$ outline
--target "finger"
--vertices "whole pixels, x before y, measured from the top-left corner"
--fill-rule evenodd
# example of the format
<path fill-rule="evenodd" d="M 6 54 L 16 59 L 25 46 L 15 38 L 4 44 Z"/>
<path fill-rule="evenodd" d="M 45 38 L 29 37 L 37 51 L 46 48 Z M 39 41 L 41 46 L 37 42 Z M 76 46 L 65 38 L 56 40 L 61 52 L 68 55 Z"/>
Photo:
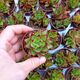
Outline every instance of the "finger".
<path fill-rule="evenodd" d="M 24 51 L 19 51 L 21 52 L 16 53 L 15 57 L 16 55 L 16 62 L 18 62 L 22 60 L 25 54 Z"/>
<path fill-rule="evenodd" d="M 18 35 L 19 34 L 27 32 L 32 30 L 32 28 L 30 28 L 24 25 L 12 25 L 14 26 L 9 26 L 5 28 L 7 29 L 4 29 L 0 35 L 0 46 L 1 44 L 0 48 L 4 49 L 4 50 L 8 51 L 12 48 L 11 47 L 10 41 L 13 40 L 16 34 Z"/>
<path fill-rule="evenodd" d="M 46 60 L 45 57 L 40 57 L 42 58 L 32 58 L 25 61 L 21 63 L 18 64 L 22 67 L 22 68 L 25 73 L 26 76 L 26 73 L 28 73 L 36 68 L 40 65 L 44 63 L 45 63 Z"/>
<path fill-rule="evenodd" d="M 33 29 L 29 27 L 24 25 L 12 25 L 14 26 L 9 26 L 5 28 L 2 32 L 0 36 L 1 36 L 1 39 L 2 37 L 5 41 L 8 40 L 6 41 L 11 41 L 15 36 L 15 34 L 19 35 L 20 34 L 25 33 L 32 30 Z"/>

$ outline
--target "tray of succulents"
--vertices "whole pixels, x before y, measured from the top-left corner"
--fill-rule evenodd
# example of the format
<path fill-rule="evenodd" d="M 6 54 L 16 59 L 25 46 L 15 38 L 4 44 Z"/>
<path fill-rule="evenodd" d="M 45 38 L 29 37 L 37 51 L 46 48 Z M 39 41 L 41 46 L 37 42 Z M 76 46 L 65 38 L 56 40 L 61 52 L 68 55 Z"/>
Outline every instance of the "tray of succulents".
<path fill-rule="evenodd" d="M 28 59 L 28 58 L 38 56 L 36 57 L 45 56 L 47 60 L 47 61 L 36 69 L 30 73 L 26 80 L 80 80 L 80 0 L 0 0 L 0 31 L 2 31 L 8 25 L 19 24 L 23 24 L 28 26 L 34 28 L 34 31 L 31 31 L 27 33 L 23 36 L 22 43 L 22 48 L 26 54 L 22 60 L 22 61 Z"/>

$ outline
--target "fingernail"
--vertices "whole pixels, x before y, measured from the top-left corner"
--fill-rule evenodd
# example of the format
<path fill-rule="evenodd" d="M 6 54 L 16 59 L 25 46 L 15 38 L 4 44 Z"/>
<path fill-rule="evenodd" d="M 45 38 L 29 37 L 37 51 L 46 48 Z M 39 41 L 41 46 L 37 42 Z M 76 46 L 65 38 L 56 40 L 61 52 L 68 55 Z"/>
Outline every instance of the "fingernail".
<path fill-rule="evenodd" d="M 45 57 L 40 57 L 40 59 L 41 63 L 45 63 L 46 59 Z"/>

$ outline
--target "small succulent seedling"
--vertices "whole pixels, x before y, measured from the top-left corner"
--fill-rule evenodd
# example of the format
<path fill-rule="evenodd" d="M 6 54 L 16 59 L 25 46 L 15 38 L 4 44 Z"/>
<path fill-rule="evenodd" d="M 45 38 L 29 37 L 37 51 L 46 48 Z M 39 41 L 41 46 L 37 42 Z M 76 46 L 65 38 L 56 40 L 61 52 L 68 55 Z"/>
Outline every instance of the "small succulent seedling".
<path fill-rule="evenodd" d="M 14 12 L 14 16 L 16 20 L 17 24 L 19 24 L 23 23 L 24 19 L 23 16 L 23 12 L 19 11 L 21 12 L 15 13 Z"/>
<path fill-rule="evenodd" d="M 67 67 L 75 63 L 78 59 L 79 58 L 72 53 L 73 52 L 67 51 L 63 50 L 65 51 L 60 51 L 60 52 L 56 54 L 56 57 L 54 63 L 55 64 L 59 67 Z"/>
<path fill-rule="evenodd" d="M 59 36 L 57 32 L 55 31 L 49 30 L 51 31 L 39 30 L 38 31 L 34 31 L 26 35 L 25 39 L 24 40 L 25 42 L 24 47 L 27 51 L 28 49 L 28 54 L 35 56 L 35 55 L 40 56 L 40 55 L 44 55 L 48 54 L 48 50 L 50 49 L 54 49 L 58 46 L 60 42 L 58 40 Z"/>
<path fill-rule="evenodd" d="M 37 72 L 31 72 L 27 78 L 29 80 L 40 80 L 41 77 L 40 76 Z"/>
<path fill-rule="evenodd" d="M 49 72 L 50 76 L 49 80 L 65 80 L 65 79 L 61 71 L 62 70 L 52 70 L 50 74 Z"/>
<path fill-rule="evenodd" d="M 10 10 L 9 9 L 7 5 L 4 4 L 6 3 L 0 2 L 0 12 L 2 13 L 6 13 Z"/>
<path fill-rule="evenodd" d="M 75 8 L 79 6 L 80 4 L 80 0 L 68 0 L 68 6 L 71 8 Z"/>
<path fill-rule="evenodd" d="M 14 25 L 15 23 L 15 21 L 13 17 L 11 16 L 9 16 L 6 21 L 7 21 L 7 25 Z"/>
<path fill-rule="evenodd" d="M 77 48 L 75 47 L 80 46 L 80 36 L 79 38 L 80 34 L 80 30 L 75 30 L 77 29 L 73 30 L 69 31 L 69 32 L 64 40 L 65 40 L 66 45 L 69 47 L 74 47 Z"/>
<path fill-rule="evenodd" d="M 67 19 L 59 20 L 55 20 L 55 24 L 53 20 L 53 23 L 54 27 L 57 29 L 64 27 L 63 28 L 69 27 L 68 26 L 70 23 L 70 18 L 65 18 Z"/>
<path fill-rule="evenodd" d="M 33 26 L 38 26 L 39 27 L 43 26 L 43 27 L 48 25 L 49 21 L 47 17 L 46 17 L 44 12 L 40 10 L 36 11 L 35 10 L 34 14 L 31 19 L 33 22 Z"/>
<path fill-rule="evenodd" d="M 80 68 L 73 68 L 71 72 L 71 79 L 74 80 L 75 79 L 76 80 L 80 80 Z"/>

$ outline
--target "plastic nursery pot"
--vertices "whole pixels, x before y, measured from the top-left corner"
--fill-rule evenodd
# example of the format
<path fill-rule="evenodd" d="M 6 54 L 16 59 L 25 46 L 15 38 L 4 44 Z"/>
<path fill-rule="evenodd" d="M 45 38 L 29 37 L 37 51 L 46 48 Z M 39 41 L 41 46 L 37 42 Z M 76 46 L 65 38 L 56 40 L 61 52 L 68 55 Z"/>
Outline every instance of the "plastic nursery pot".
<path fill-rule="evenodd" d="M 64 19 L 52 19 L 52 24 L 54 27 L 54 28 L 58 30 L 59 29 L 63 29 L 68 27 L 68 26 L 71 22 L 69 17 L 68 17 Z"/>
<path fill-rule="evenodd" d="M 74 68 L 70 67 L 67 71 L 65 76 L 67 80 L 80 80 L 80 68 Z"/>
<path fill-rule="evenodd" d="M 34 11 L 33 15 L 31 17 L 30 22 L 30 26 L 36 28 L 46 28 L 48 26 L 49 22 L 49 20 L 45 14 L 42 10 L 36 10 L 38 11 Z"/>
<path fill-rule="evenodd" d="M 72 22 L 76 27 L 76 28 L 80 29 L 80 11 L 75 12 L 77 13 L 72 17 Z"/>
<path fill-rule="evenodd" d="M 23 41 L 22 45 L 23 49 L 26 53 L 28 55 L 31 57 L 32 56 L 46 56 L 48 54 L 48 50 L 50 49 L 54 49 L 58 47 L 60 45 L 61 41 L 61 37 L 60 36 L 56 31 L 52 30 L 47 31 L 45 30 L 36 30 L 32 31 L 28 33 L 26 33 L 23 39 Z"/>
<path fill-rule="evenodd" d="M 78 57 L 72 52 L 70 50 L 64 49 L 62 50 L 59 51 L 59 53 L 58 51 L 56 55 L 53 55 L 53 57 L 55 57 L 53 61 L 55 61 L 53 63 L 59 68 L 63 68 L 61 69 L 66 68 L 70 66 L 78 61 Z"/>
<path fill-rule="evenodd" d="M 67 44 L 67 47 L 72 48 L 76 48 L 80 46 L 80 30 L 76 29 L 72 29 L 72 31 L 71 29 L 65 37 L 64 38 L 64 42 L 66 46 Z"/>

